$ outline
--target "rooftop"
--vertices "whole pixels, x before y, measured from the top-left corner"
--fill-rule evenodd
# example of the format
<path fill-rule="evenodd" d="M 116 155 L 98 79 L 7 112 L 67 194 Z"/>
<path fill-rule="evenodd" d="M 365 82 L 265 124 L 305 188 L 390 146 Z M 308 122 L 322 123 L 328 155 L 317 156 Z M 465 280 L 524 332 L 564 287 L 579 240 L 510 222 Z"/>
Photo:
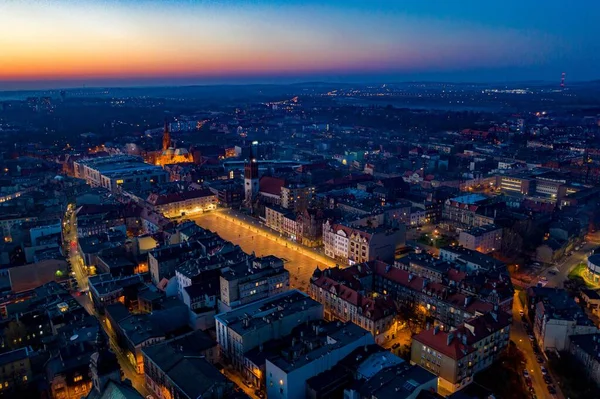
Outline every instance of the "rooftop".
<path fill-rule="evenodd" d="M 291 290 L 281 294 L 237 308 L 231 311 L 219 314 L 214 317 L 216 319 L 240 335 L 244 335 L 248 331 L 261 328 L 264 326 L 282 318 L 290 316 L 309 308 L 318 307 L 322 307 L 321 304 L 313 300 L 307 295 L 297 290 Z"/>

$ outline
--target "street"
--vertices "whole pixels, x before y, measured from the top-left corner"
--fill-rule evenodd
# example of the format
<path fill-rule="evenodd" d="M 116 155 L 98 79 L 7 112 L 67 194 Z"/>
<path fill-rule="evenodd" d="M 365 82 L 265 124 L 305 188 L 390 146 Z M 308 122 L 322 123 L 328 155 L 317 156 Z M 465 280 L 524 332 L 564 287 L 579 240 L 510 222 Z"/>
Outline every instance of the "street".
<path fill-rule="evenodd" d="M 532 384 L 536 394 L 539 399 L 544 398 L 552 398 L 548 391 L 547 386 L 543 379 L 540 366 L 537 362 L 533 347 L 521 318 L 520 312 L 525 310 L 524 309 L 518 297 L 518 293 L 515 292 L 512 312 L 513 314 L 513 322 L 511 328 L 510 338 L 524 354 L 526 361 L 526 365 L 524 366 L 528 371 L 531 377 Z M 562 398 L 562 396 L 559 389 L 557 389 L 558 393 L 555 397 Z"/>
<path fill-rule="evenodd" d="M 559 273 L 553 275 L 550 271 L 553 268 L 547 268 L 540 273 L 539 277 L 545 278 L 549 281 L 546 286 L 562 288 L 565 280 L 567 280 L 569 274 L 578 264 L 587 262 L 587 257 L 590 252 L 600 246 L 600 231 L 592 234 L 588 234 L 586 237 L 587 243 L 578 251 L 573 251 L 572 255 L 564 258 L 556 267 L 559 269 Z"/>
<path fill-rule="evenodd" d="M 284 259 L 286 268 L 290 274 L 290 288 L 297 288 L 307 293 L 310 278 L 317 265 L 321 268 L 335 266 L 336 262 L 332 259 L 326 257 L 315 251 L 289 241 L 279 236 L 275 233 L 258 224 L 253 224 L 234 217 L 225 212 L 219 211 L 190 217 L 200 226 L 218 233 L 222 238 L 240 246 L 245 252 L 250 253 L 254 252 L 257 256 L 274 255 Z"/>
<path fill-rule="evenodd" d="M 132 382 L 133 387 L 145 397 L 150 393 L 145 386 L 144 376 L 137 373 L 120 347 L 118 346 L 114 332 L 110 329 L 106 322 L 106 317 L 97 315 L 88 291 L 89 286 L 87 273 L 84 267 L 83 260 L 78 251 L 77 240 L 76 218 L 75 209 L 69 208 L 64 220 L 68 220 L 68 226 L 63 227 L 68 229 L 63 235 L 64 242 L 68 243 L 71 266 L 78 284 L 79 292 L 74 294 L 75 299 L 90 315 L 94 315 L 98 320 L 101 327 L 103 328 L 109 339 L 111 349 L 116 355 L 124 377 Z"/>

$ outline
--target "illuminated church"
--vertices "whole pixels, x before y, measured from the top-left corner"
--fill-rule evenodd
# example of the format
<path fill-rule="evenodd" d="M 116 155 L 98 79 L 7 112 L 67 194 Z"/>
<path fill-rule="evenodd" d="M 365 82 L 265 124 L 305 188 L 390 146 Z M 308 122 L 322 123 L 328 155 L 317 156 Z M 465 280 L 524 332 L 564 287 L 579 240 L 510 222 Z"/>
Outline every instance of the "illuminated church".
<path fill-rule="evenodd" d="M 193 156 L 187 149 L 183 148 L 175 148 L 173 147 L 170 135 L 169 125 L 166 121 L 165 124 L 162 142 L 162 152 L 158 153 L 156 157 L 155 164 L 162 166 L 169 164 L 182 163 L 193 163 Z"/>

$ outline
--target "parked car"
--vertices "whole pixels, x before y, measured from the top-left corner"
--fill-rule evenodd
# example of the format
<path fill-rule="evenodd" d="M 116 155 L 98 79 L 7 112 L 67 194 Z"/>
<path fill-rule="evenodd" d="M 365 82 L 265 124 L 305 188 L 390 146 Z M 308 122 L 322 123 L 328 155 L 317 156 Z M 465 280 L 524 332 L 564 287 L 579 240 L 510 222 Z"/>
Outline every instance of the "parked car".
<path fill-rule="evenodd" d="M 541 356 L 537 356 L 536 359 L 536 361 L 540 364 L 542 364 L 544 361 L 542 357 Z"/>
<path fill-rule="evenodd" d="M 553 383 L 552 379 L 549 375 L 545 375 L 544 378 L 545 383 L 551 385 Z"/>
<path fill-rule="evenodd" d="M 534 340 L 534 336 L 530 334 L 529 333 L 528 337 L 531 342 L 535 341 Z"/>
<path fill-rule="evenodd" d="M 525 378 L 529 378 L 530 376 L 528 370 L 524 369 L 523 371 L 523 375 Z"/>
<path fill-rule="evenodd" d="M 265 393 L 262 391 L 257 389 L 257 390 L 254 391 L 254 394 L 259 398 L 265 398 Z"/>
<path fill-rule="evenodd" d="M 548 392 L 552 395 L 556 394 L 557 392 L 553 385 L 548 385 Z"/>
<path fill-rule="evenodd" d="M 547 375 L 547 371 L 545 367 L 542 366 L 541 369 L 541 371 L 544 376 Z"/>
<path fill-rule="evenodd" d="M 519 311 L 520 316 L 524 316 L 524 311 L 522 310 Z"/>

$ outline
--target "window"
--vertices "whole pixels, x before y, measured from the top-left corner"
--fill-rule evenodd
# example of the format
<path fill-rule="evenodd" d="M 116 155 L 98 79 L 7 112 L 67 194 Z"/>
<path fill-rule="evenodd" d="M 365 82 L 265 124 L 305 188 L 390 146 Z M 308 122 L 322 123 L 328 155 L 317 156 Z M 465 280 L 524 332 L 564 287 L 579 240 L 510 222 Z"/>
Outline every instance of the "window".
<path fill-rule="evenodd" d="M 83 376 L 79 375 L 80 376 L 75 376 L 74 379 L 75 382 L 78 382 L 82 380 L 83 378 Z"/>

